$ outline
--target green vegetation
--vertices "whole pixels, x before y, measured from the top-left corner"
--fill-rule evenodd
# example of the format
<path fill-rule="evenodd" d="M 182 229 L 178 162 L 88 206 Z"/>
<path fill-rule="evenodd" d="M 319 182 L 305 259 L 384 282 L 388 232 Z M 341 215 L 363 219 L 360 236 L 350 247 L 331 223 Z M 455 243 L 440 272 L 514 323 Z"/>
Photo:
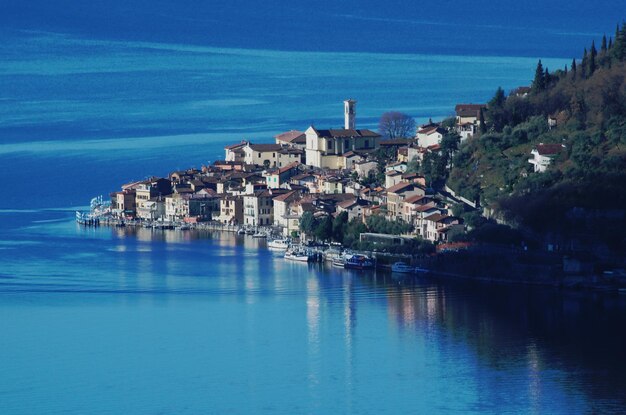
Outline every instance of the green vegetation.
<path fill-rule="evenodd" d="M 364 224 L 360 217 L 348 221 L 348 214 L 343 212 L 334 218 L 327 216 L 316 218 L 309 212 L 305 212 L 300 221 L 300 230 L 318 241 L 333 241 L 341 243 L 347 248 L 367 250 L 377 249 L 395 253 L 429 253 L 434 251 L 434 244 L 417 238 L 413 241 L 402 246 L 386 245 L 376 245 L 360 242 L 360 234 L 368 232 L 398 235 L 411 231 L 411 226 L 402 220 L 392 221 L 388 220 L 382 215 L 369 216 Z"/>
<path fill-rule="evenodd" d="M 573 62 L 569 71 L 565 68 L 551 73 L 538 61 L 530 94 L 526 96 L 506 95 L 500 87 L 489 102 L 484 115 L 487 128 L 461 146 L 452 159 L 448 185 L 470 200 L 479 200 L 483 206 L 494 208 L 503 219 L 524 231 L 538 234 L 555 233 L 566 238 L 584 237 L 604 242 L 610 249 L 626 249 L 626 228 L 624 214 L 626 207 L 626 23 L 617 30 L 615 39 L 603 39 L 599 52 L 593 42 L 589 50 L 585 49 L 582 60 Z M 563 144 L 564 150 L 555 157 L 546 173 L 534 173 L 530 163 L 531 151 L 538 143 Z M 553 117 L 558 125 L 549 128 L 547 117 Z"/>

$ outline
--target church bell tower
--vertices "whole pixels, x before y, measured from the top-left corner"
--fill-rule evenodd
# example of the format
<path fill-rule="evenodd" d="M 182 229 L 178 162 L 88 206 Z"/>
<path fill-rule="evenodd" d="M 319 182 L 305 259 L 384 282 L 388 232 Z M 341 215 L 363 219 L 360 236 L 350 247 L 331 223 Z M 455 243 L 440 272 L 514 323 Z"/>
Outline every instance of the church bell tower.
<path fill-rule="evenodd" d="M 356 111 L 355 109 L 357 101 L 352 99 L 344 100 L 344 116 L 345 120 L 344 127 L 346 129 L 355 129 L 355 121 Z"/>

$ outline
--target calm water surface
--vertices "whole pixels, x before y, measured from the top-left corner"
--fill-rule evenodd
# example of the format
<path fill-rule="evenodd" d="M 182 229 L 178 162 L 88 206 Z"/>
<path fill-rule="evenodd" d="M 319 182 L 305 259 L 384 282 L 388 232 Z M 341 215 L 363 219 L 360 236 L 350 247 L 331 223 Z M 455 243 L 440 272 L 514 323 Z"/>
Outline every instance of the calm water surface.
<path fill-rule="evenodd" d="M 71 220 L 72 211 L 0 212 L 1 221 L 19 227 L 12 240 L 0 241 L 0 400 L 3 414 L 62 413 L 372 413 L 621 413 L 625 407 L 624 328 L 626 324 L 626 305 L 622 298 L 559 292 L 548 289 L 478 285 L 427 278 L 413 280 L 397 279 L 386 273 L 362 273 L 288 262 L 265 248 L 264 241 L 222 233 L 78 228 Z"/>
<path fill-rule="evenodd" d="M 85 206 L 91 197 L 117 190 L 122 183 L 223 158 L 223 145 L 244 138 L 268 143 L 277 132 L 316 125 L 325 128 L 342 125 L 342 99 L 358 98 L 357 125 L 372 128 L 385 110 L 401 110 L 421 121 L 449 116 L 457 102 L 486 102 L 499 85 L 506 90 L 530 83 L 538 55 L 552 56 L 572 39 L 577 50 L 598 32 L 591 21 L 578 33 L 560 32 L 571 25 L 570 14 L 545 12 L 558 29 L 544 42 L 545 24 L 537 24 L 534 31 L 505 19 L 497 26 L 476 25 L 464 33 L 465 15 L 458 12 L 447 27 L 413 21 L 410 15 L 391 30 L 402 38 L 419 39 L 420 47 L 390 49 L 404 54 L 377 53 L 384 37 L 378 32 L 358 38 L 363 52 L 279 51 L 266 49 L 293 49 L 281 30 L 273 32 L 282 42 L 210 42 L 229 27 L 207 25 L 194 7 L 181 16 L 163 2 L 165 20 L 178 17 L 176 28 L 156 24 L 154 36 L 123 37 L 142 13 L 129 13 L 121 1 L 60 7 L 57 1 L 11 6 L 0 18 L 11 30 L 0 30 L 0 174 L 4 183 L 0 206 L 0 414 L 341 413 L 522 413 L 624 413 L 626 390 L 625 343 L 626 309 L 624 298 L 560 293 L 547 289 L 476 285 L 432 279 L 398 280 L 387 274 L 359 273 L 287 262 L 264 248 L 264 242 L 231 235 L 79 228 L 72 222 L 75 206 Z M 367 22 L 367 30 L 378 25 L 367 9 L 348 13 L 333 1 L 333 20 Z M 521 34 L 541 42 L 522 42 L 512 51 L 509 40 Z M 553 71 L 571 61 L 555 58 L 542 61 Z M 264 24 L 255 28 L 271 35 L 264 16 L 245 8 Z M 45 5 L 50 15 L 31 13 L 31 4 Z M 97 25 L 98 21 L 119 22 L 119 31 Z M 311 33 L 304 30 L 290 42 L 293 47 Z M 62 30 L 68 15 L 79 27 Z M 288 19 L 289 27 L 303 28 L 300 20 Z M 219 10 L 228 16 L 240 3 Z M 187 26 L 197 34 L 188 44 Z"/>

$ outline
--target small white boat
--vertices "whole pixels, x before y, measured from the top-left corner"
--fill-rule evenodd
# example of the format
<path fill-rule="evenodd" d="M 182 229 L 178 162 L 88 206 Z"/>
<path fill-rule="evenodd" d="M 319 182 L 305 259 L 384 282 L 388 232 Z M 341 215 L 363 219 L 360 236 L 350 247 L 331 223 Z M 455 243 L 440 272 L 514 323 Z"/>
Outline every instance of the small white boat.
<path fill-rule="evenodd" d="M 417 274 L 424 273 L 428 273 L 429 271 L 429 270 L 424 268 L 416 267 L 415 269 L 415 273 L 419 273 Z"/>
<path fill-rule="evenodd" d="M 298 262 L 309 262 L 310 260 L 310 255 L 306 252 L 301 250 L 297 250 L 291 251 L 288 250 L 285 254 L 284 258 L 288 260 L 290 260 Z"/>
<path fill-rule="evenodd" d="M 185 230 L 189 230 L 191 229 L 190 225 L 186 224 L 181 224 L 177 229 L 182 231 Z"/>
<path fill-rule="evenodd" d="M 345 260 L 344 262 L 343 258 L 337 258 L 332 260 L 332 266 L 341 268 L 345 268 Z"/>
<path fill-rule="evenodd" d="M 245 229 L 241 228 L 239 228 L 237 232 L 238 235 L 245 235 L 246 233 Z"/>
<path fill-rule="evenodd" d="M 410 266 L 405 263 L 401 261 L 394 263 L 391 268 L 392 272 L 401 273 L 411 273 L 415 272 L 415 268 Z"/>
<path fill-rule="evenodd" d="M 257 232 L 252 235 L 253 238 L 267 238 L 267 234 L 261 232 Z"/>
<path fill-rule="evenodd" d="M 289 247 L 289 241 L 286 239 L 274 239 L 276 240 L 269 241 L 267 245 L 269 249 L 282 250 L 287 250 Z"/>

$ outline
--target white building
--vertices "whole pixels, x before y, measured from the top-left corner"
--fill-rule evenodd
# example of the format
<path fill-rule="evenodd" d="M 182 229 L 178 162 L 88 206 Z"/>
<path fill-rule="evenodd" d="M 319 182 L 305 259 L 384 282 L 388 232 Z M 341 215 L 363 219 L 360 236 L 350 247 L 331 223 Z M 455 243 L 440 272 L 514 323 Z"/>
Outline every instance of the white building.
<path fill-rule="evenodd" d="M 547 168 L 555 157 L 559 155 L 564 148 L 561 144 L 547 144 L 539 143 L 531 152 L 532 158 L 528 160 L 534 167 L 534 172 L 545 172 Z"/>
<path fill-rule="evenodd" d="M 331 129 L 321 130 L 311 126 L 305 131 L 306 141 L 306 161 L 308 165 L 323 168 L 337 169 L 341 168 L 345 165 L 345 161 L 342 156 L 350 151 L 363 150 L 373 150 L 379 147 L 380 135 L 370 130 L 364 129 L 355 129 L 355 119 L 356 113 L 355 109 L 356 101 L 347 99 L 344 103 L 344 129 Z"/>
<path fill-rule="evenodd" d="M 462 141 L 473 136 L 475 134 L 481 123 L 481 113 L 488 107 L 484 104 L 458 104 L 455 106 L 456 118 L 456 129 L 460 136 Z"/>
<path fill-rule="evenodd" d="M 416 136 L 419 146 L 424 148 L 441 143 L 443 137 L 446 132 L 444 128 L 437 126 L 430 126 L 419 129 Z"/>

